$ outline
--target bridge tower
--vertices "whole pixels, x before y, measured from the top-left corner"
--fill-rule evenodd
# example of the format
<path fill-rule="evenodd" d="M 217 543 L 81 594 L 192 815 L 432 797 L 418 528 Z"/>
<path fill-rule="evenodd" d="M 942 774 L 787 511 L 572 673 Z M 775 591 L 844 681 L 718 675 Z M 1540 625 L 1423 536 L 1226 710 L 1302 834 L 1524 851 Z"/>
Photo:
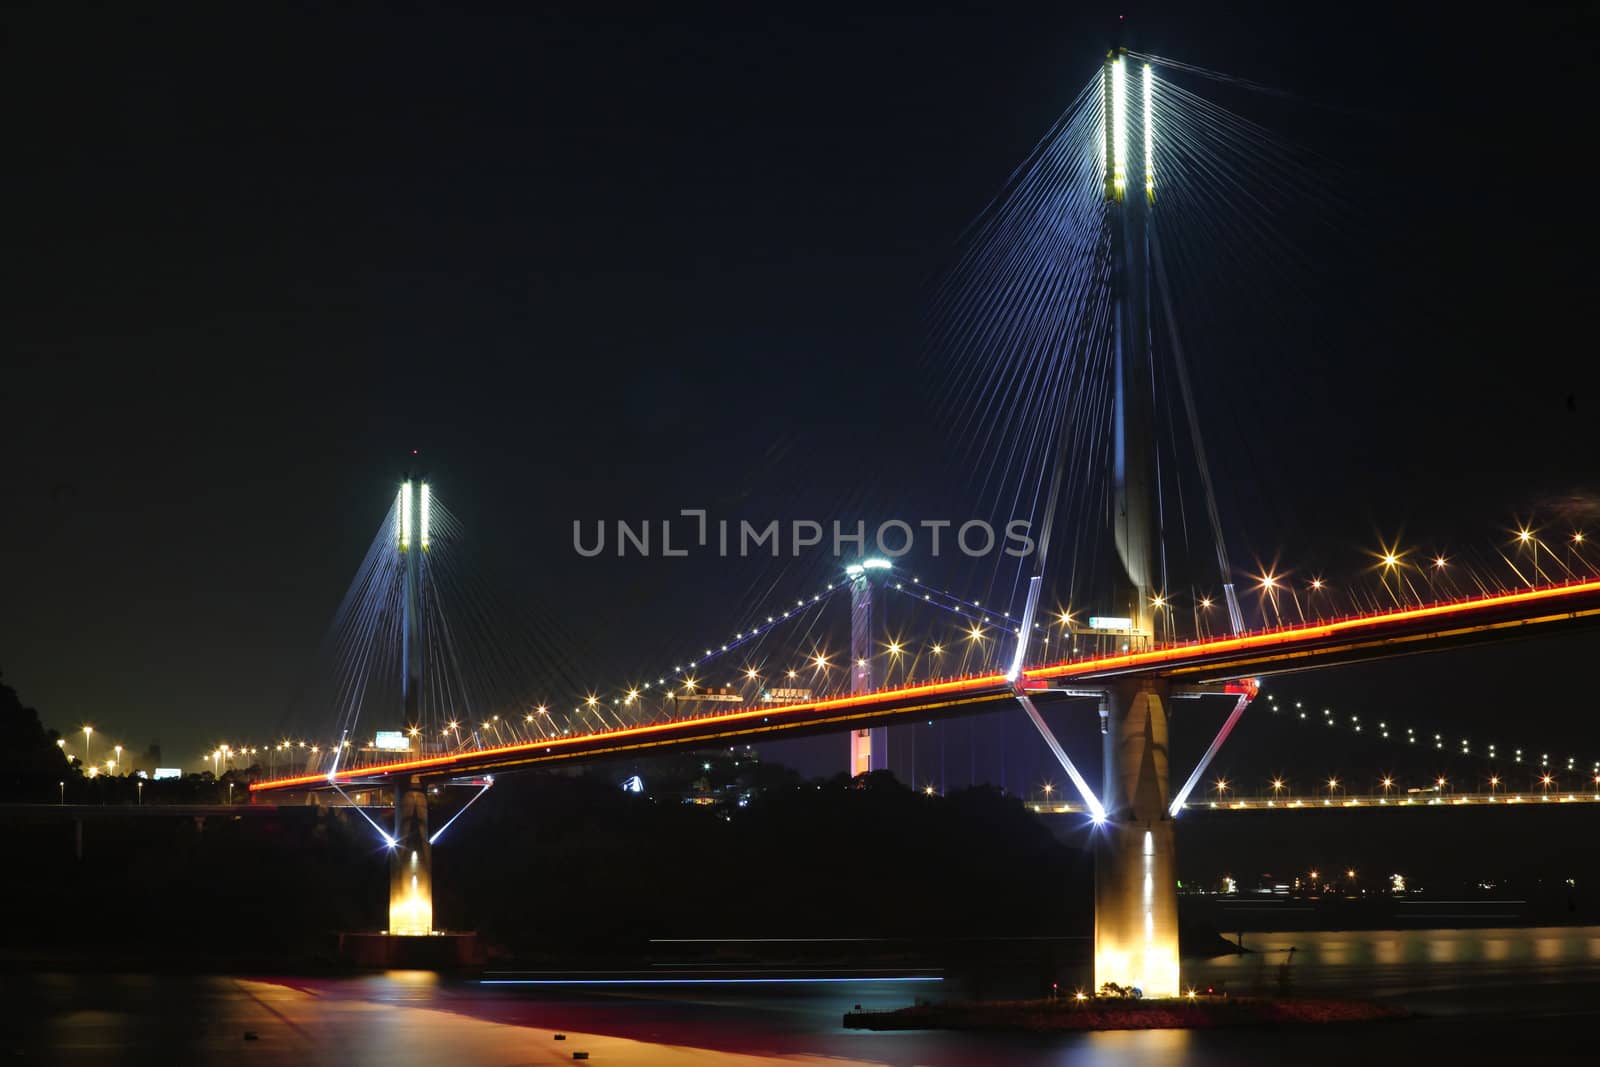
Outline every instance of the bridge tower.
<path fill-rule="evenodd" d="M 1153 77 L 1148 63 L 1136 69 L 1123 48 L 1108 54 L 1103 73 L 1105 108 L 1105 218 L 1112 260 L 1114 438 L 1111 475 L 1117 611 L 1132 620 L 1130 644 L 1148 643 L 1154 634 L 1161 587 L 1154 400 L 1153 347 L 1148 313 L 1150 300 L 1149 222 L 1155 199 Z M 1168 706 L 1171 687 L 1159 680 L 1113 682 L 1103 695 L 1100 710 L 1103 739 L 1105 821 L 1096 831 L 1095 984 L 1111 982 L 1140 988 L 1146 996 L 1170 996 L 1179 993 L 1174 825 L 1168 811 Z"/>
<path fill-rule="evenodd" d="M 873 689 L 872 664 L 873 649 L 872 622 L 875 593 L 875 575 L 885 572 L 892 566 L 887 560 L 869 558 L 849 566 L 846 570 L 851 592 L 851 692 L 856 695 Z M 850 737 L 849 772 L 852 778 L 873 770 L 886 769 L 888 762 L 886 727 L 851 730 Z"/>
<path fill-rule="evenodd" d="M 390 853 L 389 934 L 426 935 L 432 932 L 431 856 L 427 794 L 419 776 L 401 776 L 395 782 L 394 823 Z M 402 691 L 403 729 L 419 724 L 423 649 L 421 629 L 422 564 L 429 547 L 430 489 L 427 483 L 410 478 L 401 485 L 396 510 L 397 517 L 396 542 L 402 577 Z"/>

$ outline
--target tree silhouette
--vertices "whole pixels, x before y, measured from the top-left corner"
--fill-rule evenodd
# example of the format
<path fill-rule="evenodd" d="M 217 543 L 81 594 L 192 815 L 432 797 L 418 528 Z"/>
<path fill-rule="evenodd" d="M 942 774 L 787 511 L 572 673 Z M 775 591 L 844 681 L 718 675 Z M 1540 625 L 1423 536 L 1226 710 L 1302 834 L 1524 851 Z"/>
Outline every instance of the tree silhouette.
<path fill-rule="evenodd" d="M 58 784 L 68 772 L 76 776 L 56 742 L 59 736 L 55 731 L 45 729 L 36 710 L 23 704 L 14 689 L 0 681 L 0 799 L 41 802 L 53 799 Z"/>

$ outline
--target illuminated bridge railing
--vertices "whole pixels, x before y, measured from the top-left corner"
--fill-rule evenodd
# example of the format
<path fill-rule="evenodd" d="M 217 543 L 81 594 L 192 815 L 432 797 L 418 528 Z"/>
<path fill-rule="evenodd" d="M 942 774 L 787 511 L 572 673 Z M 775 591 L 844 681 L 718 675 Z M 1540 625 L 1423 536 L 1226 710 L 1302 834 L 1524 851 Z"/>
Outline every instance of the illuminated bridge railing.
<path fill-rule="evenodd" d="M 1131 652 L 1073 657 L 1025 669 L 1016 687 L 1036 691 L 1123 677 L 1148 675 L 1216 681 L 1245 678 L 1444 647 L 1538 624 L 1582 619 L 1600 621 L 1600 580 L 1585 580 L 1462 599 L 1163 645 Z M 768 702 L 633 725 L 418 757 L 341 764 L 336 773 L 308 773 L 253 782 L 251 791 L 308 787 L 401 773 L 447 775 L 566 760 L 605 758 L 652 749 L 704 747 L 798 730 L 848 729 L 852 723 L 914 714 L 960 714 L 1012 699 L 1015 689 L 1003 673 L 992 673 L 910 683 L 859 694 L 789 702 Z"/>
<path fill-rule="evenodd" d="M 1264 812 L 1329 811 L 1358 808 L 1386 809 L 1484 807 L 1539 807 L 1547 805 L 1600 804 L 1600 792 L 1552 792 L 1458 794 L 1439 796 L 1342 796 L 1334 798 L 1252 798 L 1189 802 L 1183 806 L 1184 811 L 1246 812 Z M 1032 813 L 1046 815 L 1071 814 L 1088 814 L 1083 805 L 1062 801 L 1025 801 L 1025 807 Z"/>
<path fill-rule="evenodd" d="M 1600 793 L 1583 791 L 1567 792 L 1553 790 L 1521 793 L 1510 792 L 1405 796 L 1385 795 L 1285 798 L 1247 798 L 1191 802 L 1185 805 L 1186 810 L 1242 811 L 1273 811 L 1326 810 L 1357 808 L 1413 808 L 1487 806 L 1497 807 L 1554 804 L 1600 804 Z"/>

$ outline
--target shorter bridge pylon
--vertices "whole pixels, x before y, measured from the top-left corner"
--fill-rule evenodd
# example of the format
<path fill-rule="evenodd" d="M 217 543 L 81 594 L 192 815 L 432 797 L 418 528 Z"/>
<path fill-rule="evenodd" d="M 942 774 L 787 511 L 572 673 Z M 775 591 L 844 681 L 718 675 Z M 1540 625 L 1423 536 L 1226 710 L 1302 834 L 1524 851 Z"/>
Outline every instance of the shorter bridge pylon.
<path fill-rule="evenodd" d="M 850 581 L 851 601 L 851 693 L 858 694 L 872 691 L 873 624 L 872 620 L 876 590 L 874 573 L 886 572 L 893 566 L 884 559 L 865 559 L 846 568 L 846 574 Z M 854 729 L 850 733 L 849 772 L 852 778 L 875 770 L 886 769 L 888 765 L 888 748 L 886 727 Z"/>

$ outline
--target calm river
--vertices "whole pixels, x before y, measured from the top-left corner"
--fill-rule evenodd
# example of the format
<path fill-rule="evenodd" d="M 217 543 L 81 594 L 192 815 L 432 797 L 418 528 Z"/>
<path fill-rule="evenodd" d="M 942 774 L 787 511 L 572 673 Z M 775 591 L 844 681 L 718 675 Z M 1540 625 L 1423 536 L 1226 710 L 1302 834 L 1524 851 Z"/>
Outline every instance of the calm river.
<path fill-rule="evenodd" d="M 1125 1032 L 1043 1037 L 933 1033 L 861 1033 L 841 1029 L 841 1014 L 854 1005 L 883 1009 L 941 994 L 938 982 L 595 987 L 493 986 L 413 972 L 346 978 L 52 974 L 7 975 L 0 1018 L 0 1058 L 6 1062 L 64 1064 L 373 1064 L 387 1067 L 572 1063 L 576 1051 L 596 1065 L 733 1065 L 774 1061 L 795 1064 L 973 1065 L 1273 1064 L 1595 1062 L 1600 1056 L 1600 927 L 1471 930 L 1324 932 L 1245 935 L 1254 954 L 1186 964 L 1186 980 L 1244 993 L 1277 987 L 1277 967 L 1292 946 L 1294 989 L 1382 998 L 1416 1010 L 1415 1021 L 1319 1028 Z"/>

